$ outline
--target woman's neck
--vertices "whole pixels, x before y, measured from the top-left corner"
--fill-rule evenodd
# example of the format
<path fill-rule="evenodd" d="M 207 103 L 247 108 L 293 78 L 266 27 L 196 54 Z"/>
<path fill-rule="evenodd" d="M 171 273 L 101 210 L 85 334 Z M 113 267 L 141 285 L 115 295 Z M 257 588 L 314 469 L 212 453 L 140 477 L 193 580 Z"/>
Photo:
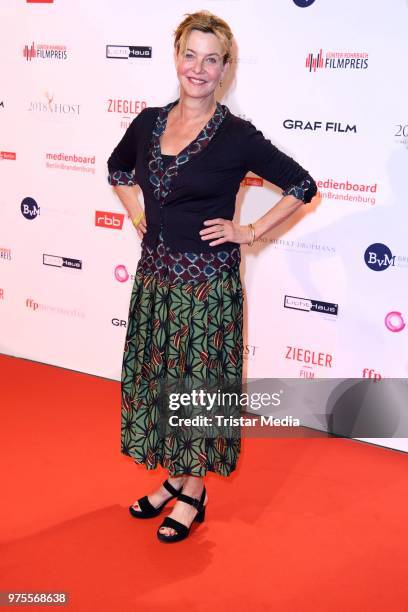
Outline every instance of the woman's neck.
<path fill-rule="evenodd" d="M 204 118 L 212 116 L 216 109 L 216 99 L 212 96 L 208 98 L 193 98 L 184 96 L 181 93 L 178 104 L 173 108 L 174 118 L 184 123 L 194 123 L 201 122 Z"/>

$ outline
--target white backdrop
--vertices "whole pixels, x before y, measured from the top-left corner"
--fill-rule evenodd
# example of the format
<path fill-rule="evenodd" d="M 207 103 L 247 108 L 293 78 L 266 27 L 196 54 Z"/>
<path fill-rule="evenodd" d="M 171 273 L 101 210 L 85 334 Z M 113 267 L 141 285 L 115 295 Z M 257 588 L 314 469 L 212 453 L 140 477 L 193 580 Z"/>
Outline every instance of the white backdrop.
<path fill-rule="evenodd" d="M 119 380 L 129 299 L 140 250 L 139 239 L 120 202 L 106 180 L 106 161 L 132 119 L 145 106 L 160 106 L 179 97 L 173 62 L 173 31 L 185 13 L 205 8 L 228 20 L 236 39 L 233 69 L 219 99 L 234 113 L 252 121 L 273 143 L 304 166 L 319 183 L 320 194 L 279 229 L 260 239 L 253 248 L 243 247 L 242 275 L 246 290 L 245 373 L 247 377 L 369 377 L 374 378 L 407 377 L 408 265 L 406 181 L 408 132 L 406 61 L 408 52 L 406 0 L 345 0 L 338 2 L 318 0 L 229 0 L 185 1 L 81 0 L 25 1 L 2 0 L 0 11 L 2 80 L 0 90 L 0 284 L 1 352 Z M 243 223 L 256 220 L 279 199 L 279 189 L 249 178 L 239 192 L 236 219 Z M 129 46 L 151 48 L 151 56 L 126 58 Z M 107 57 L 107 45 L 118 45 L 125 58 Z M 397 441 L 380 442 L 396 447 Z"/>

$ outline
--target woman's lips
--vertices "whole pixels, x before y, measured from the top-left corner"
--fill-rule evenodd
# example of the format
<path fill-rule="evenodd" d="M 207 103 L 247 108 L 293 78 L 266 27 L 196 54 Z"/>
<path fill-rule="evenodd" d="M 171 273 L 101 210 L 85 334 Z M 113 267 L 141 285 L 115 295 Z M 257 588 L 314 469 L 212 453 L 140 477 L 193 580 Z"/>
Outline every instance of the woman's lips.
<path fill-rule="evenodd" d="M 192 84 L 197 85 L 202 85 L 206 83 L 206 81 L 205 80 L 192 77 L 187 77 L 187 78 Z"/>

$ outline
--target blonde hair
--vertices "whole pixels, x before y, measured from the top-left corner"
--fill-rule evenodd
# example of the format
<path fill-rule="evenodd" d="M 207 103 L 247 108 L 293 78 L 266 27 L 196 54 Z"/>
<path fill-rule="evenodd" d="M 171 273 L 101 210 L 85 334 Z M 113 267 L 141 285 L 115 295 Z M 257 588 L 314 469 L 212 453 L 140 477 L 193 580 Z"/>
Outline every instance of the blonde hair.
<path fill-rule="evenodd" d="M 188 37 L 192 30 L 196 30 L 213 33 L 218 38 L 222 45 L 224 50 L 223 61 L 224 64 L 231 60 L 231 55 L 233 34 L 227 22 L 206 10 L 202 10 L 191 14 L 186 14 L 186 17 L 178 26 L 174 33 L 175 38 L 174 45 L 177 53 L 184 52 L 186 48 Z"/>

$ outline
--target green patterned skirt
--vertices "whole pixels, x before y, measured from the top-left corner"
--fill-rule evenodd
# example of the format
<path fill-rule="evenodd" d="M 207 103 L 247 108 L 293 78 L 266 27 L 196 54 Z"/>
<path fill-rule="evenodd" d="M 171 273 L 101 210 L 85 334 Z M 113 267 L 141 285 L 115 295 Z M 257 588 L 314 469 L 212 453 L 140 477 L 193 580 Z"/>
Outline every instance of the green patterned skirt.
<path fill-rule="evenodd" d="M 219 431 L 212 437 L 201 433 L 199 428 L 184 427 L 165 431 L 159 425 L 168 406 L 164 406 L 160 390 L 162 381 L 176 382 L 190 376 L 206 381 L 213 386 L 226 380 L 242 380 L 243 350 L 242 330 L 243 316 L 243 293 L 238 264 L 223 269 L 199 282 L 176 282 L 138 266 L 131 294 L 121 376 L 121 452 L 151 470 L 160 465 L 168 470 L 170 476 L 185 474 L 203 476 L 209 471 L 228 476 L 236 467 L 241 441 L 235 429 L 231 436 Z M 142 251 L 141 262 L 147 254 Z"/>

